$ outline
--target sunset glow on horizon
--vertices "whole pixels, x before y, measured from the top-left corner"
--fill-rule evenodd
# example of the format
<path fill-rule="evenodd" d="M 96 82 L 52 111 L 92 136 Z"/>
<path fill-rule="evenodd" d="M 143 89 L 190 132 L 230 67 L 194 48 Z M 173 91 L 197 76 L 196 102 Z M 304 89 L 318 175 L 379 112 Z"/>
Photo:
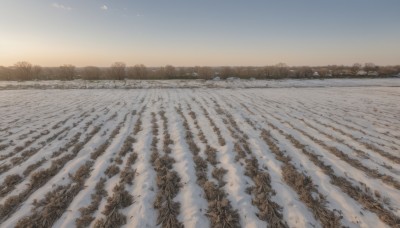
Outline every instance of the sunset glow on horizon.
<path fill-rule="evenodd" d="M 105 1 L 90 1 L 66 0 L 53 1 L 3 0 L 0 9 L 0 66 L 10 66 L 19 61 L 25 61 L 44 66 L 58 66 L 63 64 L 106 66 L 116 61 L 122 61 L 128 65 L 143 64 L 147 66 L 160 66 L 170 64 L 177 66 L 222 66 L 226 65 L 239 66 L 257 66 L 270 65 L 282 62 L 292 65 L 351 65 L 357 62 L 361 63 L 370 62 L 380 65 L 393 65 L 400 64 L 400 32 L 398 28 L 400 24 L 400 2 L 394 0 L 376 1 L 370 0 L 340 1 L 238 1 L 210 1 L 129 1 L 125 0 Z"/>

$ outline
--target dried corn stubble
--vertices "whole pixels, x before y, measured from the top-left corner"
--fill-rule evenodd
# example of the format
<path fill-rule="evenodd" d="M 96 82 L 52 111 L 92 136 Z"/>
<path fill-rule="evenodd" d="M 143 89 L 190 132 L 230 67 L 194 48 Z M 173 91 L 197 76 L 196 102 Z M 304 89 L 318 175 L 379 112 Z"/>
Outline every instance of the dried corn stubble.
<path fill-rule="evenodd" d="M 284 181 L 292 188 L 296 191 L 301 200 L 308 206 L 313 213 L 315 218 L 320 220 L 324 226 L 335 227 L 341 227 L 341 216 L 336 214 L 335 212 L 327 209 L 326 206 L 326 199 L 318 191 L 315 187 L 313 183 L 311 178 L 300 172 L 290 163 L 291 159 L 283 153 L 272 139 L 272 137 L 269 132 L 263 129 L 261 135 L 262 139 L 266 142 L 270 149 L 275 155 L 279 161 L 283 162 L 282 169 L 282 173 Z M 314 196 L 318 196 L 315 199 Z"/>
<path fill-rule="evenodd" d="M 125 189 L 124 184 L 117 184 L 113 190 L 113 195 L 107 199 L 107 203 L 103 212 L 101 213 L 106 216 L 105 220 L 103 217 L 95 222 L 94 227 L 119 227 L 126 224 L 127 219 L 125 215 L 122 214 L 117 210 L 125 208 L 133 204 L 133 196 L 128 193 Z"/>
<path fill-rule="evenodd" d="M 216 105 L 216 110 L 220 115 L 224 115 L 228 119 L 223 119 L 231 135 L 236 141 L 233 148 L 236 153 L 235 159 L 238 161 L 244 159 L 246 164 L 245 167 L 245 175 L 249 176 L 253 181 L 255 185 L 248 188 L 249 192 L 252 196 L 253 200 L 252 202 L 259 210 L 257 216 L 262 220 L 267 221 L 269 225 L 276 227 L 288 227 L 281 213 L 282 209 L 279 205 L 271 200 L 271 196 L 276 193 L 272 190 L 270 178 L 268 173 L 260 169 L 258 162 L 255 156 L 253 155 L 248 142 L 248 137 L 238 126 L 232 115 L 221 109 L 218 103 L 214 102 Z"/>
<path fill-rule="evenodd" d="M 176 161 L 168 155 L 172 152 L 169 146 L 173 143 L 168 132 L 168 121 L 163 110 L 159 112 L 163 125 L 164 133 L 163 131 L 164 140 L 163 149 L 164 155 L 160 157 L 158 152 L 157 145 L 158 141 L 157 137 L 158 133 L 158 127 L 154 112 L 152 121 L 153 125 L 152 163 L 157 173 L 157 180 L 156 182 L 159 189 L 157 193 L 155 202 L 154 203 L 154 207 L 160 211 L 157 218 L 157 224 L 163 227 L 184 227 L 177 219 L 180 209 L 180 203 L 172 201 L 178 193 L 181 186 L 180 182 L 180 178 L 177 172 L 173 170 L 172 166 Z"/>
<path fill-rule="evenodd" d="M 105 178 L 100 178 L 95 187 L 95 191 L 96 192 L 91 195 L 92 202 L 86 207 L 80 208 L 79 210 L 81 214 L 81 217 L 76 219 L 75 224 L 78 228 L 88 227 L 95 218 L 92 216 L 95 211 L 99 209 L 98 208 L 102 199 L 107 196 L 107 192 L 104 188 L 106 180 Z"/>
<path fill-rule="evenodd" d="M 111 165 L 106 169 L 104 173 L 105 173 L 108 178 L 110 178 L 116 175 L 120 172 L 120 169 L 118 165 L 114 164 Z"/>
<path fill-rule="evenodd" d="M 70 178 L 73 182 L 69 184 L 64 186 L 59 186 L 55 189 L 45 195 L 45 198 L 39 201 L 36 201 L 33 203 L 34 207 L 32 210 L 33 214 L 25 217 L 21 219 L 17 222 L 16 227 L 25 227 L 29 226 L 34 227 L 51 227 L 59 218 L 63 214 L 74 198 L 83 188 L 84 181 L 89 177 L 91 168 L 93 166 L 93 162 L 87 162 L 77 170 L 74 175 L 70 174 Z"/>
<path fill-rule="evenodd" d="M 210 218 L 211 226 L 214 227 L 240 227 L 239 219 L 239 215 L 237 211 L 233 209 L 229 202 L 226 198 L 226 195 L 220 186 L 219 189 L 213 182 L 208 181 L 202 186 L 205 192 L 206 198 L 208 201 L 208 209 L 206 215 Z"/>
<path fill-rule="evenodd" d="M 10 175 L 6 176 L 6 177 L 3 182 L 0 186 L 0 197 L 4 197 L 6 194 L 15 189 L 15 185 L 16 185 L 21 182 L 22 182 L 23 178 L 20 175 L 16 174 L 12 174 L 14 175 Z"/>
<path fill-rule="evenodd" d="M 131 185 L 133 184 L 133 180 L 134 180 L 136 174 L 136 170 L 135 170 L 128 165 L 127 165 L 121 173 L 120 176 L 120 183 L 125 183 Z"/>
<path fill-rule="evenodd" d="M 72 150 L 72 154 L 68 154 L 58 159 L 54 160 L 49 168 L 44 170 L 38 171 L 31 175 L 30 183 L 28 184 L 28 188 L 23 191 L 17 195 L 11 196 L 7 198 L 3 205 L 0 205 L 0 220 L 4 219 L 4 218 L 13 213 L 22 202 L 33 192 L 38 188 L 44 185 L 51 178 L 59 172 L 63 168 L 66 163 L 76 157 L 78 153 L 82 148 L 84 144 L 85 144 L 100 130 L 100 126 L 96 126 L 90 133 L 86 135 L 85 139 L 81 142 L 73 146 Z"/>
<path fill-rule="evenodd" d="M 43 160 L 40 160 L 35 163 L 30 165 L 23 171 L 23 175 L 26 177 L 29 176 L 30 173 L 38 168 L 44 163 L 48 160 L 44 158 L 41 159 Z"/>
<path fill-rule="evenodd" d="M 159 215 L 157 219 L 157 225 L 162 225 L 162 227 L 167 228 L 176 228 L 183 227 L 183 224 L 177 220 L 178 214 L 179 216 L 180 207 L 180 203 L 176 202 L 174 202 L 169 198 L 163 202 L 160 206 L 159 213 Z"/>
<path fill-rule="evenodd" d="M 227 171 L 222 168 L 216 168 L 215 165 L 217 164 L 216 157 L 216 150 L 207 145 L 206 146 L 207 161 L 198 155 L 198 151 L 193 149 L 190 145 L 195 143 L 187 121 L 181 109 L 176 109 L 183 119 L 186 132 L 186 140 L 190 150 L 192 151 L 196 170 L 197 182 L 203 189 L 208 203 L 208 207 L 206 215 L 210 220 L 212 227 L 240 227 L 239 216 L 236 210 L 233 210 L 222 188 L 225 184 L 223 177 Z M 208 167 L 207 160 L 210 160 L 214 162 L 210 162 L 214 167 L 212 174 L 213 177 L 218 180 L 218 188 L 214 183 L 207 180 L 207 171 Z M 197 122 L 195 113 L 191 111 L 189 115 L 191 116 L 197 129 L 200 133 L 203 132 Z M 199 135 L 199 139 L 206 144 L 207 140 L 201 140 L 201 133 Z M 194 146 L 198 149 L 197 145 Z"/>

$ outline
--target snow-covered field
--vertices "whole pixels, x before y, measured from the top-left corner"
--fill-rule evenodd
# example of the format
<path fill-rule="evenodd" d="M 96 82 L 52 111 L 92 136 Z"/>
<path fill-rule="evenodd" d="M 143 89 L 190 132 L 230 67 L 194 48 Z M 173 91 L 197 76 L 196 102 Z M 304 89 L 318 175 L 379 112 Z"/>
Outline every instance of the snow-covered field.
<path fill-rule="evenodd" d="M 332 81 L 327 88 L 224 88 L 159 88 L 126 90 L 122 89 L 64 90 L 0 90 L 0 227 L 85 227 L 89 226 L 102 227 L 209 227 L 306 227 L 398 227 L 400 223 L 400 88 L 387 86 L 399 86 L 399 81 L 381 79 L 378 84 L 364 83 L 370 87 L 335 87 Z M 339 80 L 335 84 L 350 84 Z"/>
<path fill-rule="evenodd" d="M 301 87 L 342 87 L 375 86 L 400 87 L 400 78 L 385 78 L 353 79 L 320 79 L 306 80 L 302 79 L 264 80 L 248 80 L 233 78 L 226 80 L 143 80 L 130 80 L 114 81 L 110 80 L 90 81 L 81 80 L 63 81 L 54 80 L 48 81 L 0 81 L 0 90 L 29 89 L 105 89 L 103 88 L 114 89 L 116 88 L 121 89 L 160 88 L 245 88 L 278 88 Z"/>

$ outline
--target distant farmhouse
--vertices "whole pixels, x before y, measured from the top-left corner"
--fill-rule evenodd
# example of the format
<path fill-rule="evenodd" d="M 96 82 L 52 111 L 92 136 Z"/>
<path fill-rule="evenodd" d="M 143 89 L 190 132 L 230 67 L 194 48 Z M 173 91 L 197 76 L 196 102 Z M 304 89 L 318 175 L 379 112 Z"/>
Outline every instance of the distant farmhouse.
<path fill-rule="evenodd" d="M 361 70 L 360 70 L 355 74 L 358 76 L 366 76 L 367 75 L 367 71 Z"/>
<path fill-rule="evenodd" d="M 356 75 L 359 76 L 379 76 L 379 73 L 376 71 L 369 71 L 361 70 L 357 72 Z"/>

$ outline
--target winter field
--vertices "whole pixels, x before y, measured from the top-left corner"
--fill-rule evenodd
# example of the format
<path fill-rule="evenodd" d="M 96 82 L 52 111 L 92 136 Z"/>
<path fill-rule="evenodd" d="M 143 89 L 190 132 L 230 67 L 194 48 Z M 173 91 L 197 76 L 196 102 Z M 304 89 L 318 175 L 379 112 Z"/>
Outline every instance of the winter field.
<path fill-rule="evenodd" d="M 0 90 L 0 227 L 120 227 L 267 227 L 400 227 L 400 92 L 398 80 L 385 81 L 349 88 L 331 85 L 325 88 L 232 88 L 175 88 L 128 89 Z"/>
<path fill-rule="evenodd" d="M 81 80 L 61 81 L 57 80 L 43 81 L 0 81 L 0 90 L 31 89 L 116 89 L 136 89 L 159 88 L 278 88 L 299 87 L 303 88 L 310 87 L 364 87 L 377 86 L 400 87 L 400 78 L 374 78 L 330 79 L 310 79 L 306 80 L 302 79 L 263 80 L 250 80 L 234 78 L 230 78 L 226 80 L 113 80 L 105 80 L 93 81 Z"/>

